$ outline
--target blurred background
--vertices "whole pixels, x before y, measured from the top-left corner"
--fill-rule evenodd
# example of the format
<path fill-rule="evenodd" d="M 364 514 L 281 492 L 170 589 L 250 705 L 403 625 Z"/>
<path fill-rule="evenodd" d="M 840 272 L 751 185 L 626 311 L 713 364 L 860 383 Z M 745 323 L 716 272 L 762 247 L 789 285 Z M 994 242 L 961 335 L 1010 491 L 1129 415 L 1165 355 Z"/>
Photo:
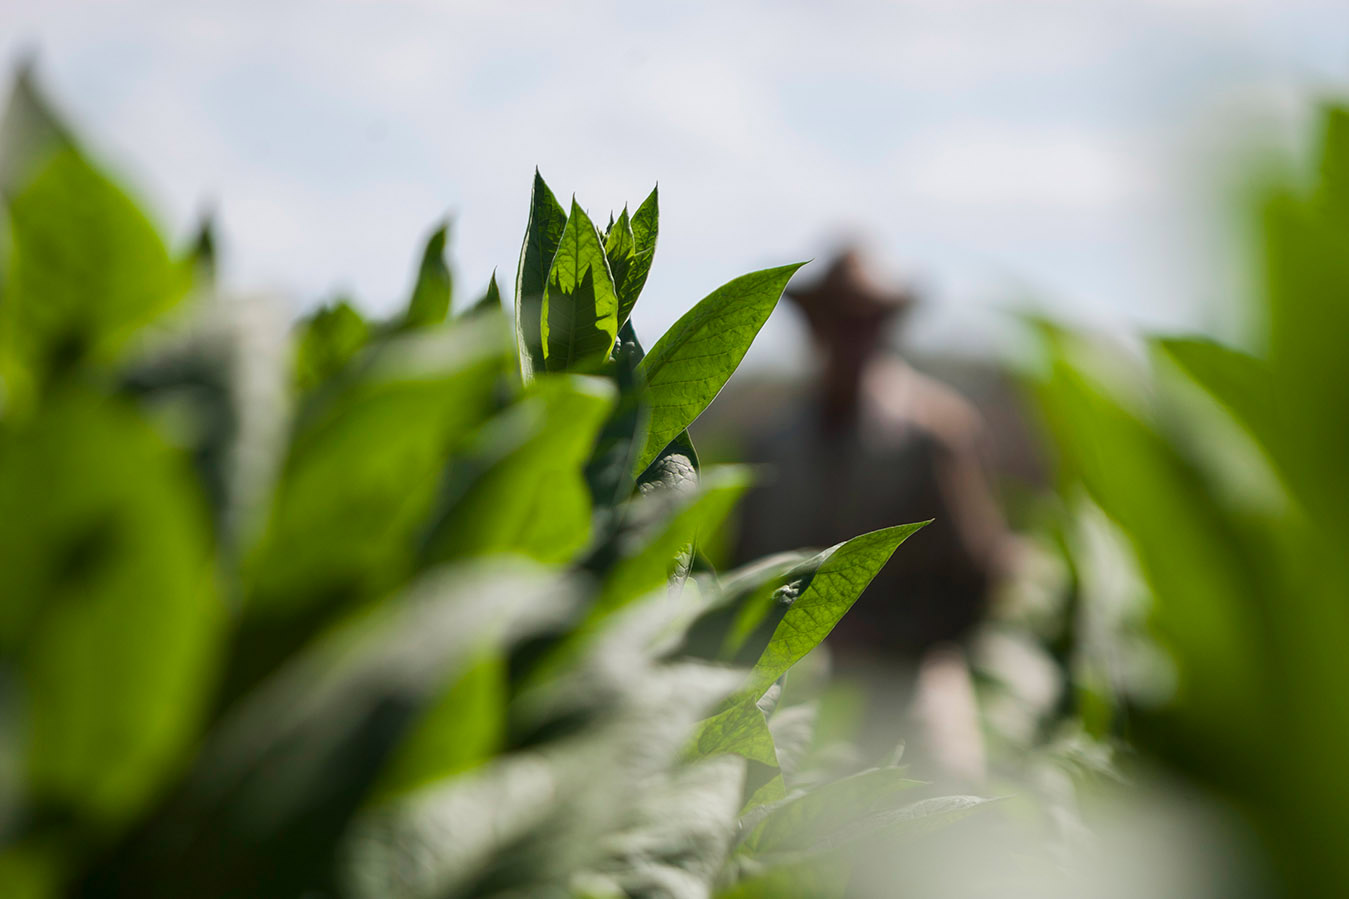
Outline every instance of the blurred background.
<path fill-rule="evenodd" d="M 993 313 L 1021 300 L 1093 325 L 1220 328 L 1240 266 L 1213 264 L 1231 240 L 1213 213 L 1260 142 L 1282 146 L 1306 134 L 1307 99 L 1346 79 L 1349 9 L 1340 0 L 945 0 L 643 4 L 600 2 L 89 2 L 0 0 L 0 60 L 36 54 L 50 91 L 109 161 L 130 177 L 175 234 L 208 208 L 219 217 L 227 288 L 274 289 L 299 307 L 347 291 L 365 308 L 386 313 L 406 291 L 411 246 L 446 213 L 459 225 L 450 243 L 463 284 L 479 289 L 494 268 L 511 273 L 525 207 L 517 202 L 536 164 L 551 183 L 568 185 L 594 216 L 639 200 L 659 180 L 665 217 L 660 258 L 636 321 L 640 332 L 658 334 L 694 301 L 745 268 L 824 256 L 842 239 L 862 239 L 881 268 L 920 281 L 929 300 L 913 317 L 913 343 L 921 349 L 980 352 L 1007 342 L 1006 323 Z M 793 315 L 776 315 L 746 361 L 751 368 L 798 371 L 809 355 L 803 328 Z"/>

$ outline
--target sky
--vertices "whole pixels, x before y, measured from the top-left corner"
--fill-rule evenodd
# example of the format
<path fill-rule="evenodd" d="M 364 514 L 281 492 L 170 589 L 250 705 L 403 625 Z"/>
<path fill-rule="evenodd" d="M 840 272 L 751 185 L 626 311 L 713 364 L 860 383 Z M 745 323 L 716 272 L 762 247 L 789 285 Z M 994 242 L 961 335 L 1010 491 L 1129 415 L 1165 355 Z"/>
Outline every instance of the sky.
<path fill-rule="evenodd" d="M 598 220 L 660 186 L 661 233 L 656 262 L 633 321 L 647 342 L 721 282 L 756 268 L 816 258 L 798 277 L 808 282 L 843 240 L 860 242 L 881 274 L 914 284 L 923 297 L 908 339 L 928 349 L 983 352 L 1006 340 L 1009 310 L 1029 308 L 1101 329 L 1224 329 L 1242 282 L 1229 211 L 1254 158 L 1297 148 L 1316 100 L 1349 96 L 1349 4 L 1342 0 L 834 0 L 830 2 L 433 2 L 426 0 L 287 2 L 0 0 L 0 62 L 35 56 L 40 83 L 85 137 L 150 207 L 169 235 L 182 239 L 203 210 L 212 210 L 220 228 L 224 285 L 231 291 L 272 294 L 296 312 L 343 292 L 374 313 L 390 313 L 407 295 L 421 240 L 447 215 L 461 303 L 479 295 L 493 269 L 510 290 L 536 165 L 564 204 L 573 195 Z M 780 309 L 747 359 L 747 366 L 794 368 L 806 358 L 801 325 Z"/>

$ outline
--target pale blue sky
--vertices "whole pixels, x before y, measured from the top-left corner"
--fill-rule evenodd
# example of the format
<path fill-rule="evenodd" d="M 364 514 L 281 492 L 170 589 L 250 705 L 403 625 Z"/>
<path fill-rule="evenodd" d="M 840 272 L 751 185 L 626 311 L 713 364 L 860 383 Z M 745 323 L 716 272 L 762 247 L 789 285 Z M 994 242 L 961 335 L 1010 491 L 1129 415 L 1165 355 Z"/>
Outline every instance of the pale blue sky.
<path fill-rule="evenodd" d="M 1349 4 L 1343 0 L 959 0 L 703 3 L 215 2 L 0 0 L 0 59 L 36 49 L 41 80 L 97 148 L 128 176 L 171 233 L 182 234 L 205 204 L 217 209 L 229 288 L 276 293 L 296 309 L 344 289 L 373 311 L 387 311 L 404 296 L 420 238 L 447 211 L 458 225 L 452 245 L 462 297 L 480 291 L 494 265 L 511 282 L 535 164 L 563 198 L 574 192 L 596 218 L 661 184 L 662 232 L 657 261 L 635 321 L 649 340 L 713 287 L 751 268 L 825 255 L 839 233 L 863 237 L 882 266 L 917 279 L 929 295 L 915 338 L 930 346 L 986 347 L 1003 327 L 993 312 L 1026 300 L 1093 325 L 1171 328 L 1219 319 L 1235 281 L 1210 276 L 1226 234 L 1213 223 L 1252 150 L 1238 141 L 1285 147 L 1305 126 L 1309 100 L 1349 92 Z M 786 309 L 774 317 L 749 364 L 801 360 L 800 329 Z"/>

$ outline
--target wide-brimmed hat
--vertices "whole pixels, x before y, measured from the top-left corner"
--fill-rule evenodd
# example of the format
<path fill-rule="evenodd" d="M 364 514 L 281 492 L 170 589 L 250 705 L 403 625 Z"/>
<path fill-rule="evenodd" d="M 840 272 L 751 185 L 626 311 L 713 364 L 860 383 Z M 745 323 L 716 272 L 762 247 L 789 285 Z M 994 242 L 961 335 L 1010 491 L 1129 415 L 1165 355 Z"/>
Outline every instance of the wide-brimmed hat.
<path fill-rule="evenodd" d="M 912 306 L 916 300 L 913 290 L 907 285 L 887 286 L 866 263 L 861 251 L 849 247 L 837 254 L 823 275 L 803 288 L 787 288 L 786 295 L 812 319 L 832 317 L 867 320 L 884 320 Z"/>

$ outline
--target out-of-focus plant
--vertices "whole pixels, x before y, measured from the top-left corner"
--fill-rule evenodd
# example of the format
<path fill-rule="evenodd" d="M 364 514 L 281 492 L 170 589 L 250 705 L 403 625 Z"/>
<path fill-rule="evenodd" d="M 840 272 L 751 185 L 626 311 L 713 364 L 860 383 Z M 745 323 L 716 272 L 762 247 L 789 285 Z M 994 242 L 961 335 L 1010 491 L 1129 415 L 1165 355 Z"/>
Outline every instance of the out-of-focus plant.
<path fill-rule="evenodd" d="M 1204 339 L 1152 339 L 1147 367 L 1115 357 L 1113 366 L 1092 342 L 1052 327 L 1042 327 L 1046 364 L 1035 380 L 1035 392 L 1057 450 L 1068 503 L 1090 502 L 1103 511 L 1131 556 L 1150 598 L 1150 627 L 1169 660 L 1164 698 L 1152 683 L 1144 696 L 1124 678 L 1115 726 L 1125 724 L 1132 745 L 1210 791 L 1242 816 L 1264 849 L 1272 881 L 1282 896 L 1321 896 L 1337 893 L 1349 879 L 1343 835 L 1349 832 L 1349 476 L 1349 157 L 1349 110 L 1327 110 L 1317 169 L 1304 183 L 1286 182 L 1266 193 L 1259 213 L 1263 268 L 1254 329 L 1240 349 Z"/>
<path fill-rule="evenodd" d="M 738 277 L 700 301 L 644 354 L 628 318 L 650 271 L 658 233 L 657 193 L 600 231 L 575 201 L 565 210 L 536 174 L 514 293 L 514 342 L 493 279 L 482 299 L 455 315 L 443 228 L 429 238 L 405 312 L 375 323 L 344 301 L 310 314 L 283 340 L 266 307 L 214 297 L 209 229 L 184 254 L 173 251 L 138 206 L 85 154 L 21 76 L 2 129 L 3 269 L 0 304 L 0 896 L 666 896 L 836 894 L 847 882 L 853 853 L 961 814 L 974 798 L 921 799 L 896 766 L 840 777 L 805 767 L 810 707 L 775 708 L 783 676 L 824 638 L 916 524 L 870 533 L 827 550 L 779 557 L 718 578 L 699 558 L 696 542 L 725 516 L 749 480 L 739 467 L 701 470 L 686 429 L 728 380 L 798 265 Z"/>

